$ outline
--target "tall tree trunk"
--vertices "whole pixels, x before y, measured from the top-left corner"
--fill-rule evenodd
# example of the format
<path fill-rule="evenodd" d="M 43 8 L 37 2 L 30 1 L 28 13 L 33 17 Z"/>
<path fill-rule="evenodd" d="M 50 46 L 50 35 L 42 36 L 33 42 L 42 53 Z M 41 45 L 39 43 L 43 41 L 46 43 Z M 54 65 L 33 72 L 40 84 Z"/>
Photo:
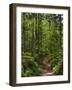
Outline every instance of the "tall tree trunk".
<path fill-rule="evenodd" d="M 59 27 L 60 39 L 60 50 L 62 47 L 62 33 L 61 22 L 61 14 L 59 17 L 60 20 Z"/>
<path fill-rule="evenodd" d="M 35 40 L 34 42 L 35 38 L 34 40 L 35 36 L 35 15 L 33 13 L 33 23 L 32 34 L 32 55 L 34 55 L 34 48 Z"/>
<path fill-rule="evenodd" d="M 38 12 L 37 15 L 37 40 L 38 52 L 39 54 L 39 24 L 38 26 L 39 22 L 38 17 Z"/>

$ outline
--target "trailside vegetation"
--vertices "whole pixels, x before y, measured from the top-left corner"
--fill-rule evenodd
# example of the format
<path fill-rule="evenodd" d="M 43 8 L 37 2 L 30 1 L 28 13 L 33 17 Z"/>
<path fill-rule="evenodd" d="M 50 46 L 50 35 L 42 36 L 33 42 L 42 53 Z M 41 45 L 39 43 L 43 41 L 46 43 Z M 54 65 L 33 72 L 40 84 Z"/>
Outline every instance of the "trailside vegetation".
<path fill-rule="evenodd" d="M 21 13 L 21 62 L 22 60 L 21 65 L 22 63 L 21 68 L 21 76 L 24 77 L 37 76 L 46 75 L 50 75 L 46 73 L 52 73 L 52 75 L 62 75 L 63 73 L 63 15 L 59 14 L 55 14 L 39 13 Z"/>

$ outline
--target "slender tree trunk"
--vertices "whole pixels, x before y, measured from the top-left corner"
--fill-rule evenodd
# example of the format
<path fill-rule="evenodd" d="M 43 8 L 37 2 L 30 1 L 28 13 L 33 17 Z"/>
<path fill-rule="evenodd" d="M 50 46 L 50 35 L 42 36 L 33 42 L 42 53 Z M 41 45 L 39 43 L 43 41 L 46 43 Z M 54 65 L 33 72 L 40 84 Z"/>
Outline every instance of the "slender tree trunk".
<path fill-rule="evenodd" d="M 35 40 L 34 42 L 35 34 L 35 15 L 33 13 L 33 23 L 32 34 L 32 55 L 34 55 L 34 46 Z"/>
<path fill-rule="evenodd" d="M 62 48 L 62 35 L 61 24 L 61 14 L 60 17 L 60 21 L 59 26 L 60 38 L 60 48 Z"/>
<path fill-rule="evenodd" d="M 39 54 L 39 24 L 38 26 L 39 22 L 38 17 L 38 12 L 37 15 L 37 40 L 38 52 Z"/>

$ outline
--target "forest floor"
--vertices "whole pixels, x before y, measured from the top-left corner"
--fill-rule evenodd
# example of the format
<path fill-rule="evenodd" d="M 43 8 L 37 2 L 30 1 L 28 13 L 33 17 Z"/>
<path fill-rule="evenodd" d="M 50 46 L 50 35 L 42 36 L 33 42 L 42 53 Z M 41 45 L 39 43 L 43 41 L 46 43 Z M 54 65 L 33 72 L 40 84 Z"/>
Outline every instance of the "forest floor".
<path fill-rule="evenodd" d="M 51 65 L 46 61 L 49 61 L 45 58 L 43 61 L 43 65 L 44 65 L 42 70 L 42 74 L 40 75 L 45 76 L 49 76 L 54 75 L 54 73 L 51 68 Z"/>
<path fill-rule="evenodd" d="M 50 76 L 54 75 L 53 71 L 49 71 L 43 70 L 42 75 L 43 76 Z"/>

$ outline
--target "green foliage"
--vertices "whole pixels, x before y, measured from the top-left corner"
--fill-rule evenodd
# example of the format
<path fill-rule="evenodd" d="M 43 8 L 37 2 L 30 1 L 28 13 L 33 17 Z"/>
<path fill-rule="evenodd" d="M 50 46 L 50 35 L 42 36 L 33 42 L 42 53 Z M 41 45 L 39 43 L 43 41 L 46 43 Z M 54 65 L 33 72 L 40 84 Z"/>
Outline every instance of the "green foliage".
<path fill-rule="evenodd" d="M 22 54 L 21 52 L 22 60 L 22 77 L 27 76 L 27 77 L 32 76 L 36 76 L 41 75 L 42 64 L 41 63 L 44 57 L 48 58 L 48 60 L 51 66 L 51 68 L 54 72 L 54 73 L 58 75 L 58 74 L 62 74 L 63 72 L 63 67 L 62 69 L 63 61 L 63 24 L 62 22 L 63 18 L 61 14 L 45 14 L 41 13 L 43 14 L 37 13 L 39 14 L 35 13 L 22 13 L 21 20 L 22 23 L 21 28 L 22 28 L 21 39 L 22 41 L 21 46 Z"/>
<path fill-rule="evenodd" d="M 27 52 L 25 53 L 23 53 L 22 58 L 22 77 L 26 76 L 24 77 L 28 76 L 26 77 L 32 76 L 39 75 L 40 71 L 40 67 L 37 62 L 36 62 L 34 58 L 31 54 L 32 53 Z"/>
<path fill-rule="evenodd" d="M 62 64 L 57 64 L 57 66 L 56 64 L 54 68 L 53 66 L 53 70 L 54 74 L 58 75 L 59 73 L 59 75 L 64 73 L 62 71 L 63 67 Z"/>

